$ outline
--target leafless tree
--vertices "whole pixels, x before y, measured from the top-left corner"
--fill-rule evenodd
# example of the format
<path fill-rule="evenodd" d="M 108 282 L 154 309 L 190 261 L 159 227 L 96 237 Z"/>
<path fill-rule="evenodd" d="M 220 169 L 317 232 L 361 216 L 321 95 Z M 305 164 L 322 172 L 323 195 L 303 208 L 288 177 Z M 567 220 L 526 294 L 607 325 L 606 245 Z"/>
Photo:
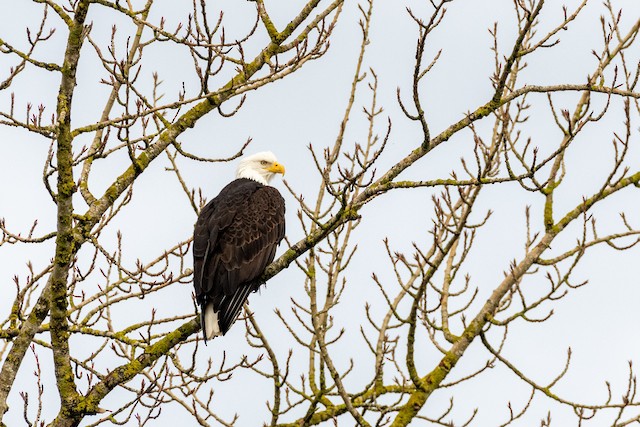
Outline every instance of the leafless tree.
<path fill-rule="evenodd" d="M 558 47 L 588 6 L 585 0 L 570 9 L 545 4 L 544 0 L 512 0 L 516 31 L 507 39 L 499 34 L 500 22 L 490 29 L 494 59 L 490 96 L 437 133 L 431 125 L 432 100 L 425 88 L 443 55 L 432 43 L 434 34 L 455 27 L 446 9 L 459 7 L 457 0 L 434 0 L 406 12 L 406 23 L 415 27 L 415 62 L 406 71 L 413 84 L 396 92 L 402 117 L 387 116 L 380 100 L 380 76 L 366 64 L 378 4 L 312 0 L 291 12 L 286 25 L 278 25 L 263 0 L 228 6 L 194 0 L 186 17 L 162 17 L 162 6 L 147 2 L 33 0 L 41 19 L 24 34 L 0 37 L 2 106 L 0 122 L 5 130 L 16 128 L 50 145 L 44 168 L 34 167 L 57 210 L 52 229 L 39 233 L 37 217 L 29 230 L 17 230 L 1 219 L 0 253 L 14 247 L 39 245 L 52 251 L 48 260 L 30 259 L 26 271 L 15 269 L 15 298 L 3 315 L 0 415 L 32 425 L 62 426 L 111 424 L 154 425 L 178 411 L 200 425 L 249 425 L 267 405 L 266 426 L 338 425 L 473 425 L 481 407 L 459 404 L 468 383 L 489 381 L 493 368 L 502 367 L 529 395 L 521 401 L 504 402 L 505 412 L 494 416 L 495 425 L 514 425 L 522 420 L 548 427 L 553 418 L 551 409 L 541 417 L 532 407 L 567 408 L 575 414 L 577 424 L 624 426 L 640 421 L 640 405 L 632 363 L 621 387 L 617 377 L 585 401 L 564 394 L 563 383 L 571 372 L 571 349 L 548 378 L 537 378 L 507 350 L 524 323 L 543 329 L 560 303 L 571 304 L 579 288 L 587 285 L 580 262 L 596 248 L 607 247 L 624 256 L 639 242 L 638 208 L 628 201 L 640 183 L 640 165 L 634 159 L 640 114 L 640 18 L 629 21 L 613 0 L 601 5 L 601 45 L 593 46 L 594 68 L 583 71 L 584 80 L 550 85 L 539 84 L 527 68 Z M 203 347 L 194 308 L 181 312 L 151 309 L 152 302 L 191 297 L 190 236 L 134 261 L 126 249 L 128 235 L 115 231 L 113 224 L 130 214 L 129 207 L 139 196 L 133 189 L 163 160 L 181 188 L 194 219 L 205 199 L 184 174 L 190 164 L 223 164 L 241 156 L 251 140 L 236 143 L 227 158 L 206 158 L 186 132 L 208 116 L 231 117 L 264 87 L 288 76 L 327 53 L 336 25 L 358 7 L 360 46 L 345 108 L 333 142 L 308 146 L 319 184 L 314 194 L 287 182 L 289 211 L 297 211 L 298 224 L 288 224 L 289 236 L 300 234 L 263 274 L 268 281 L 294 263 L 294 298 L 283 294 L 277 324 L 260 322 L 249 306 L 235 328 L 245 328 L 245 348 L 214 360 L 207 353 L 218 341 Z M 490 240 L 498 231 L 486 196 L 514 192 L 529 204 L 517 220 L 524 234 L 511 233 L 522 249 L 504 260 L 501 279 L 478 279 L 470 260 L 492 252 Z M 429 218 L 399 225 L 385 205 L 397 192 L 432 199 Z M 383 247 L 388 262 L 354 267 L 354 260 L 367 256 L 361 238 L 378 211 L 388 216 Z M 235 383 L 243 385 L 267 381 L 273 394 L 256 399 L 238 395 L 235 408 L 222 408 L 219 390 Z M 598 170 L 584 170 L 577 155 L 601 128 L 608 132 L 609 156 L 598 159 Z M 56 82 L 55 97 L 29 101 L 11 89 L 26 75 Z M 455 143 L 461 160 L 452 160 L 447 175 L 427 174 L 418 165 Z M 189 74 L 167 84 L 158 68 L 158 55 L 165 61 L 180 55 L 190 60 Z M 71 101 L 84 87 L 80 77 L 107 88 L 106 97 L 94 96 L 98 115 L 85 122 L 96 106 Z M 396 227 L 410 229 L 414 237 L 410 250 L 397 249 Z M 19 369 L 27 359 L 35 366 L 36 392 L 25 390 L 30 373 Z M 429 404 L 435 391 L 446 391 L 452 400 L 445 409 Z M 62 56 L 52 61 L 40 52 L 63 38 Z M 407 139 L 393 131 L 399 122 L 415 127 L 417 138 Z M 542 138 L 532 120 L 558 130 L 556 139 Z M 354 139 L 348 131 L 356 120 L 364 120 L 366 131 Z M 58 398 L 57 415 L 46 414 L 47 393 Z M 591 183 L 577 191 L 571 180 L 587 177 Z M 86 57 L 100 65 L 98 74 L 83 66 Z M 475 369 L 460 371 L 461 360 L 471 360 Z M 53 375 L 47 375 L 43 360 L 52 361 Z M 131 314 L 137 311 L 152 313 L 141 321 Z"/>

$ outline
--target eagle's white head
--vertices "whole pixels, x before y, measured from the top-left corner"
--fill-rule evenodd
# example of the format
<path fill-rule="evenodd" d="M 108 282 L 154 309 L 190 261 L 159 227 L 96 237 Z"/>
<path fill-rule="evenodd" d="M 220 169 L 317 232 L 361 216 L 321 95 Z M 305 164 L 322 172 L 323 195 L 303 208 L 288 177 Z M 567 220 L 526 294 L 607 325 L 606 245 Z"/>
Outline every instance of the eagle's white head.
<path fill-rule="evenodd" d="M 274 177 L 276 173 L 280 173 L 284 175 L 285 169 L 277 160 L 273 153 L 268 151 L 254 154 L 246 157 L 241 160 L 237 169 L 236 178 L 246 178 L 254 180 L 263 184 L 264 185 L 268 185 L 271 179 Z"/>

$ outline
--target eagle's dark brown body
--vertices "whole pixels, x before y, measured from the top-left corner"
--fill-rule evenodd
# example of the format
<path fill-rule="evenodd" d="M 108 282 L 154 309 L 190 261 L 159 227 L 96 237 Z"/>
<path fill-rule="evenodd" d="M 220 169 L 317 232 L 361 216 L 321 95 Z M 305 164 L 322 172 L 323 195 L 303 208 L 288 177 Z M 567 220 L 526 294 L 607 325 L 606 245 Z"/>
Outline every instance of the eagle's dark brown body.
<path fill-rule="evenodd" d="M 284 201 L 277 189 L 247 178 L 239 178 L 227 185 L 218 196 L 209 202 L 202 210 L 195 225 L 193 246 L 194 262 L 194 284 L 196 299 L 201 309 L 201 322 L 205 338 L 213 332 L 206 330 L 205 313 L 209 304 L 213 304 L 218 330 L 214 335 L 225 334 L 236 319 L 250 292 L 257 290 L 262 283 L 260 278 L 266 266 L 274 259 L 276 248 L 285 235 L 285 210 Z"/>

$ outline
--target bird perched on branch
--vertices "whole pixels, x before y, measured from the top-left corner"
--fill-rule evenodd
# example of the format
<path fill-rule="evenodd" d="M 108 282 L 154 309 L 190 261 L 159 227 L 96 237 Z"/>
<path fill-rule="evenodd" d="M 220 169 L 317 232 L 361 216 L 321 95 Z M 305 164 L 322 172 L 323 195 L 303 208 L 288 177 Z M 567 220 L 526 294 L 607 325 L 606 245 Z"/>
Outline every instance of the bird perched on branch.
<path fill-rule="evenodd" d="M 276 248 L 285 235 L 285 209 L 284 200 L 277 189 L 268 185 L 272 178 L 279 173 L 284 175 L 285 169 L 271 152 L 261 152 L 242 159 L 238 165 L 236 179 L 223 188 L 221 192 L 202 209 L 195 226 L 193 244 L 194 266 L 194 284 L 196 300 L 200 307 L 201 324 L 205 340 L 225 334 L 237 318 L 244 303 L 252 291 L 256 291 L 263 283 L 261 277 L 266 267 L 274 259 Z"/>

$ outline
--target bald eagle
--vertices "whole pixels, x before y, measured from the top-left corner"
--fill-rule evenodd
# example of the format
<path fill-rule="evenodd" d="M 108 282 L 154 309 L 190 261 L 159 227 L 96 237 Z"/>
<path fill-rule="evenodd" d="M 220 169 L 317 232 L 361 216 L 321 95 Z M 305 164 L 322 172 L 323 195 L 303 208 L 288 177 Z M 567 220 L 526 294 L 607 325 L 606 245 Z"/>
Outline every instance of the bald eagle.
<path fill-rule="evenodd" d="M 284 200 L 278 190 L 268 185 L 271 179 L 278 173 L 284 174 L 285 169 L 271 152 L 262 152 L 244 158 L 238 165 L 236 179 L 223 188 L 219 194 L 202 209 L 195 225 L 193 244 L 194 266 L 194 284 L 196 300 L 200 307 L 201 325 L 205 341 L 226 333 L 237 318 L 242 307 L 251 292 L 257 290 L 263 283 L 260 279 L 266 266 L 274 259 L 276 248 L 285 235 L 285 209 Z"/>

